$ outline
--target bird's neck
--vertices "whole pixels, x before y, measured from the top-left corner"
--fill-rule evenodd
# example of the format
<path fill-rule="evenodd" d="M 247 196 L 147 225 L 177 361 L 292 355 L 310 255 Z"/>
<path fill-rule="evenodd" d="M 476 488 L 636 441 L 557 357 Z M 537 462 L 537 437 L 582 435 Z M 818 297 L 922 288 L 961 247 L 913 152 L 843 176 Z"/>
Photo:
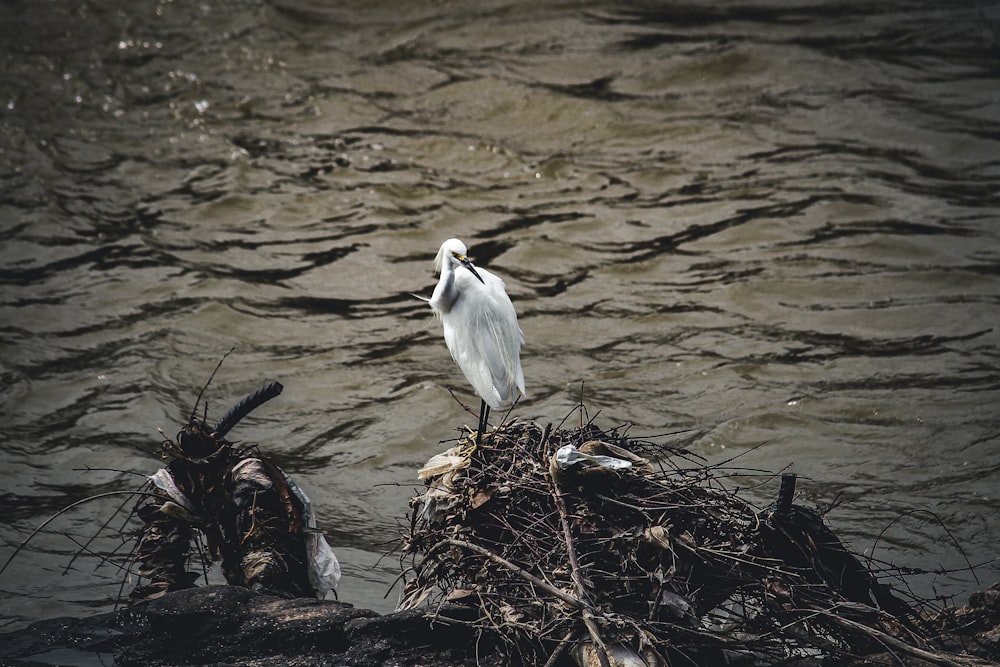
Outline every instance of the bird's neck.
<path fill-rule="evenodd" d="M 439 280 L 429 301 L 430 306 L 438 313 L 445 313 L 449 311 L 457 299 L 457 293 L 454 288 L 455 278 L 455 270 L 454 265 L 449 262 L 445 262 L 441 269 L 441 275 Z"/>

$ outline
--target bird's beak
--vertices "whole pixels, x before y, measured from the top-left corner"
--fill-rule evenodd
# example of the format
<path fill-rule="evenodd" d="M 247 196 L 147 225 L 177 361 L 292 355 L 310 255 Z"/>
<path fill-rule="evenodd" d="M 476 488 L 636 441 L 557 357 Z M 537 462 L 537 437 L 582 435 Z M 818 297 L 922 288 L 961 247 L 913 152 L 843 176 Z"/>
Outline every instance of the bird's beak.
<path fill-rule="evenodd" d="M 456 255 L 456 257 L 464 267 L 468 269 L 483 285 L 485 282 L 476 270 L 474 266 L 467 256 L 463 255 Z"/>

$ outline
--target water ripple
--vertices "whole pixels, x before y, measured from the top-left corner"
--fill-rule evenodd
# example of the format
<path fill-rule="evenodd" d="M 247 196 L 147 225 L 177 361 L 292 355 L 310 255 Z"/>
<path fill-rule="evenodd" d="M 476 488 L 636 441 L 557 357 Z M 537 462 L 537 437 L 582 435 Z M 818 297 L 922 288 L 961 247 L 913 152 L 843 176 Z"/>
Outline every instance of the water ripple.
<path fill-rule="evenodd" d="M 366 576 L 387 585 L 396 574 L 370 566 L 397 535 L 418 466 L 472 420 L 447 392 L 477 402 L 442 344 L 440 324 L 418 298 L 433 290 L 432 260 L 442 239 L 463 237 L 474 260 L 505 279 L 527 340 L 523 358 L 529 396 L 513 414 L 559 423 L 583 397 L 591 414 L 681 443 L 713 462 L 741 453 L 740 467 L 773 470 L 795 465 L 806 502 L 850 501 L 831 514 L 840 533 L 865 545 L 908 508 L 935 508 L 975 560 L 992 558 L 997 530 L 997 415 L 1000 332 L 1000 171 L 996 89 L 999 14 L 978 2 L 839 3 L 728 5 L 697 0 L 671 5 L 455 3 L 445 12 L 429 4 L 376 2 L 347 8 L 313 0 L 231 1 L 211 5 L 169 3 L 145 11 L 113 5 L 55 13 L 38 4 L 0 8 L 0 386 L 7 549 L 48 512 L 82 495 L 128 483 L 128 475 L 81 473 L 85 464 L 150 474 L 159 465 L 157 425 L 175 433 L 222 354 L 236 346 L 206 393 L 214 415 L 266 379 L 281 379 L 286 391 L 240 426 L 239 438 L 258 443 L 306 487 L 330 533 L 352 558 L 358 605 L 386 607 Z M 915 520 L 884 540 L 909 563 L 950 562 L 935 524 Z M 72 601 L 55 601 L 44 576 L 20 570 L 32 595 L 63 613 L 108 603 L 105 582 L 74 572 Z M 50 534 L 36 556 L 53 572 L 75 548 Z M 4 618 L 28 619 L 34 613 L 15 597 L 0 606 Z M 104 519 L 96 505 L 61 527 L 73 531 Z M 960 593 L 967 582 L 941 577 L 936 589 Z M 773 488 L 748 491 L 770 503 Z"/>

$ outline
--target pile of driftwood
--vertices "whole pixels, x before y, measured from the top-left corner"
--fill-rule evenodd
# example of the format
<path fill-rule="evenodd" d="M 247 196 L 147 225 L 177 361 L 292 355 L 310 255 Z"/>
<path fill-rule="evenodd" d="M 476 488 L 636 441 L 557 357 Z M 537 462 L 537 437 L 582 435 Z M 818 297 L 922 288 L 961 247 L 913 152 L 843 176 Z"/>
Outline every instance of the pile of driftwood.
<path fill-rule="evenodd" d="M 816 512 L 792 503 L 795 476 L 785 475 L 778 501 L 760 511 L 723 486 L 718 471 L 698 464 L 684 452 L 637 441 L 587 425 L 570 432 L 516 420 L 487 435 L 477 447 L 468 436 L 423 467 L 426 492 L 412 500 L 409 530 L 404 541 L 404 567 L 407 578 L 399 608 L 425 607 L 474 626 L 496 664 L 662 665 L 843 664 L 872 660 L 891 663 L 982 664 L 974 658 L 943 652 L 926 617 L 882 583 L 836 538 Z"/>
<path fill-rule="evenodd" d="M 323 597 L 336 589 L 340 576 L 339 562 L 318 528 L 310 500 L 297 484 L 254 446 L 239 448 L 225 438 L 232 429 L 255 409 L 281 393 L 283 386 L 272 380 L 240 401 L 213 425 L 197 414 L 206 383 L 188 420 L 174 440 L 164 437 L 161 452 L 168 465 L 153 473 L 138 490 L 103 492 L 68 505 L 37 527 L 0 566 L 0 576 L 27 544 L 57 517 L 82 504 L 121 494 L 125 499 L 85 542 L 71 538 L 80 548 L 66 567 L 67 572 L 81 554 L 100 556 L 100 564 L 115 564 L 124 575 L 120 591 L 133 576 L 140 579 L 128 597 L 129 604 L 156 599 L 170 592 L 193 587 L 201 575 L 207 580 L 208 565 L 219 560 L 227 583 L 282 597 Z M 110 527 L 116 517 L 133 500 L 137 500 L 118 531 Z M 133 549 L 121 565 L 114 562 L 121 547 L 131 543 Z M 105 553 L 93 546 L 108 538 L 114 546 Z M 142 525 L 133 531 L 128 524 L 136 516 Z"/>

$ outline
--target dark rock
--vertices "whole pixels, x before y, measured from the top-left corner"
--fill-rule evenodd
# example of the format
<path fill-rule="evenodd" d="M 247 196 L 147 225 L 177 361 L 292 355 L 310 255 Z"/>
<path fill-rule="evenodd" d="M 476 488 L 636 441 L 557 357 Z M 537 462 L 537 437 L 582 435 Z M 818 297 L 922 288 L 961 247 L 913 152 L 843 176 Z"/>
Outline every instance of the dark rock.
<path fill-rule="evenodd" d="M 22 630 L 0 635 L 0 665 L 8 666 L 49 665 L 55 664 L 68 665 L 93 665 L 112 664 L 113 643 L 123 634 L 109 624 L 114 614 L 103 614 L 85 618 L 63 617 L 39 621 Z"/>
<path fill-rule="evenodd" d="M 0 667 L 34 667 L 68 665 L 75 667 L 173 667 L 197 665 L 224 667 L 318 667 L 340 665 L 355 667 L 415 666 L 464 667 L 497 665 L 498 656 L 487 647 L 488 637 L 477 638 L 467 624 L 447 621 L 469 613 L 468 609 L 447 607 L 433 620 L 418 610 L 381 615 L 340 602 L 272 597 L 234 586 L 210 586 L 174 592 L 157 599 L 114 612 L 83 618 L 57 618 L 37 622 L 19 631 L 0 634 Z M 1000 634 L 1000 585 L 972 595 L 968 606 L 948 611 L 939 618 L 943 637 L 950 637 L 956 663 L 984 665 L 998 657 L 997 638 Z M 886 663 L 898 664 L 899 656 L 885 654 Z"/>
<path fill-rule="evenodd" d="M 305 667 L 327 665 L 351 665 L 357 667 L 428 665 L 456 666 L 475 665 L 474 644 L 469 629 L 439 620 L 433 623 L 419 611 L 381 615 L 343 603 L 302 598 L 288 599 L 265 596 L 237 586 L 210 586 L 169 593 L 160 598 L 115 612 L 80 619 L 62 618 L 38 622 L 20 631 L 0 635 L 0 665 L 27 666 L 44 664 L 164 667 L 186 665 Z"/>

